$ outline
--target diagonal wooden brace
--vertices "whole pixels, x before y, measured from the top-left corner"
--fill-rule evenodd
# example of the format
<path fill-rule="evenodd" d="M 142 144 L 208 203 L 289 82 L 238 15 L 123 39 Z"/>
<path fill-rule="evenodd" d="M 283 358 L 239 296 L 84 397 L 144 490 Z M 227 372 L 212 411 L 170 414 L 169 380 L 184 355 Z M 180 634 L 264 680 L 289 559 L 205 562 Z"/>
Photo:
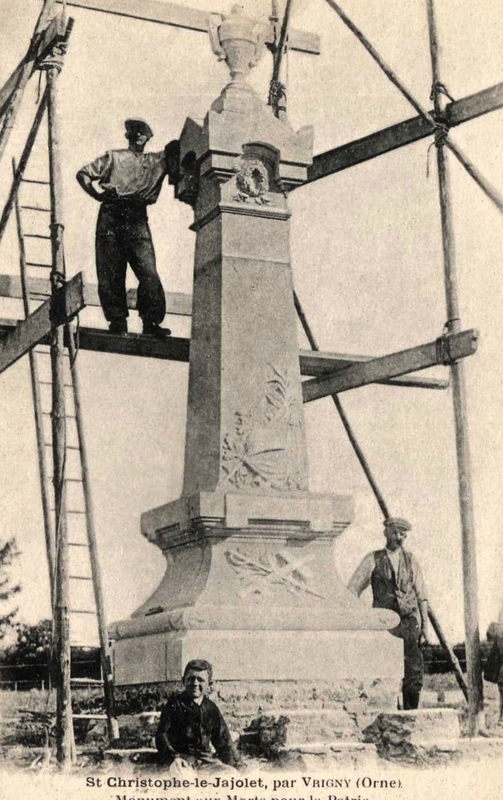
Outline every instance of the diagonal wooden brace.
<path fill-rule="evenodd" d="M 0 373 L 9 367 L 49 334 L 54 327 L 68 322 L 86 306 L 84 277 L 82 273 L 78 273 L 56 292 L 55 304 L 51 297 L 25 319 L 18 322 L 15 329 L 0 341 Z"/>
<path fill-rule="evenodd" d="M 420 115 L 364 137 L 319 154 L 314 157 L 312 165 L 308 169 L 308 182 L 312 182 L 379 156 L 432 135 L 432 126 Z M 479 92 L 448 104 L 445 110 L 446 123 L 449 128 L 456 126 L 503 107 L 503 82 Z M 433 109 L 429 114 L 434 114 Z"/>
<path fill-rule="evenodd" d="M 305 381 L 302 386 L 304 403 L 369 384 L 398 377 L 416 371 L 440 364 L 445 364 L 446 347 L 448 347 L 449 363 L 474 354 L 477 348 L 478 333 L 474 328 L 444 337 L 427 344 L 422 345 L 368 361 L 354 364 L 325 377 Z"/>
<path fill-rule="evenodd" d="M 328 353 L 308 350 L 299 350 L 299 357 L 301 376 L 326 377 L 346 368 L 355 363 L 372 361 L 376 357 L 357 354 Z M 419 378 L 415 375 L 411 374 L 403 377 L 379 380 L 378 383 L 392 386 L 444 390 L 449 388 L 450 383 L 448 379 L 432 377 Z"/>

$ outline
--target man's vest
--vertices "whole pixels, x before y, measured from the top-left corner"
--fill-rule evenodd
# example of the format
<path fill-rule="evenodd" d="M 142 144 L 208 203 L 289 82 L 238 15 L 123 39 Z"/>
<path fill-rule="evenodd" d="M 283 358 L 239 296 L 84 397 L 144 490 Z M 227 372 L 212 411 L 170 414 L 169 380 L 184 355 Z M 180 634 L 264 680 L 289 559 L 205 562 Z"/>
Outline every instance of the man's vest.
<path fill-rule="evenodd" d="M 417 596 L 414 586 L 414 579 L 410 553 L 402 548 L 400 556 L 398 574 L 396 574 L 385 549 L 374 552 L 375 567 L 372 573 L 371 582 L 373 597 L 373 607 L 391 609 L 402 617 L 412 615 L 419 616 L 419 608 Z"/>

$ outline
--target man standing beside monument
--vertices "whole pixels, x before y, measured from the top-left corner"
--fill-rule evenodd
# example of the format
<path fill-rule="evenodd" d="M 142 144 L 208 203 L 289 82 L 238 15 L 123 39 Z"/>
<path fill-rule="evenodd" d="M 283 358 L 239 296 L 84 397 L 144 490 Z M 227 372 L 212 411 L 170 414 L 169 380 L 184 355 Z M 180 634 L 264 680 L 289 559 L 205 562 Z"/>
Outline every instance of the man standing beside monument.
<path fill-rule="evenodd" d="M 388 518 L 384 524 L 384 533 L 386 540 L 386 548 L 367 554 L 354 573 L 348 585 L 349 590 L 358 596 L 371 584 L 373 595 L 373 607 L 389 609 L 396 612 L 400 617 L 400 624 L 389 632 L 403 639 L 404 649 L 403 710 L 417 709 L 423 682 L 424 662 L 421 645 L 428 642 L 428 615 L 427 602 L 421 570 L 415 556 L 402 546 L 411 527 L 410 523 L 400 518 Z"/>
<path fill-rule="evenodd" d="M 171 142 L 162 152 L 144 153 L 145 145 L 153 135 L 152 128 L 142 119 L 126 119 L 125 126 L 129 147 L 108 152 L 82 168 L 76 175 L 77 180 L 86 193 L 101 203 L 96 230 L 96 258 L 99 298 L 111 332 L 122 334 L 127 332 L 127 317 L 126 272 L 128 262 L 139 280 L 137 308 L 143 323 L 143 333 L 163 338 L 169 336 L 171 331 L 159 327 L 166 313 L 165 295 L 156 267 L 155 254 L 147 216 L 147 206 L 157 201 L 165 175 L 176 175 L 178 160 L 178 141 Z M 101 192 L 94 186 L 97 182 Z"/>

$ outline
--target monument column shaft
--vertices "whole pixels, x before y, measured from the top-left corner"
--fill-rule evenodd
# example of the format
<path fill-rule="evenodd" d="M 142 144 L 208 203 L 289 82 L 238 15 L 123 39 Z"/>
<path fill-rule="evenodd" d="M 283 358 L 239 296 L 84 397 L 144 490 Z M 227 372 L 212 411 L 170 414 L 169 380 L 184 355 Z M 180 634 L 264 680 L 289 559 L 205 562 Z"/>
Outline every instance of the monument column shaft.
<path fill-rule="evenodd" d="M 222 209 L 198 230 L 195 256 L 192 330 L 184 485 L 183 494 L 222 489 L 289 491 L 308 489 L 308 477 L 296 324 L 289 250 L 289 216 L 285 209 L 235 203 L 233 208 Z"/>

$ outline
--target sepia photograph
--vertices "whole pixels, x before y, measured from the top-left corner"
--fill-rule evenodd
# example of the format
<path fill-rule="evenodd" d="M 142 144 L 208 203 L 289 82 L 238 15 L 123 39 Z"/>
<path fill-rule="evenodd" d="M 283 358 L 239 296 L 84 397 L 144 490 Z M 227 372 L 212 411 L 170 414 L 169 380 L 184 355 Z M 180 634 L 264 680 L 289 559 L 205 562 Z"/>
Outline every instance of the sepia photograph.
<path fill-rule="evenodd" d="M 503 5 L 498 0 L 0 0 L 0 796 L 6 800 L 423 800 L 497 797 L 503 789 L 503 358 Z"/>

